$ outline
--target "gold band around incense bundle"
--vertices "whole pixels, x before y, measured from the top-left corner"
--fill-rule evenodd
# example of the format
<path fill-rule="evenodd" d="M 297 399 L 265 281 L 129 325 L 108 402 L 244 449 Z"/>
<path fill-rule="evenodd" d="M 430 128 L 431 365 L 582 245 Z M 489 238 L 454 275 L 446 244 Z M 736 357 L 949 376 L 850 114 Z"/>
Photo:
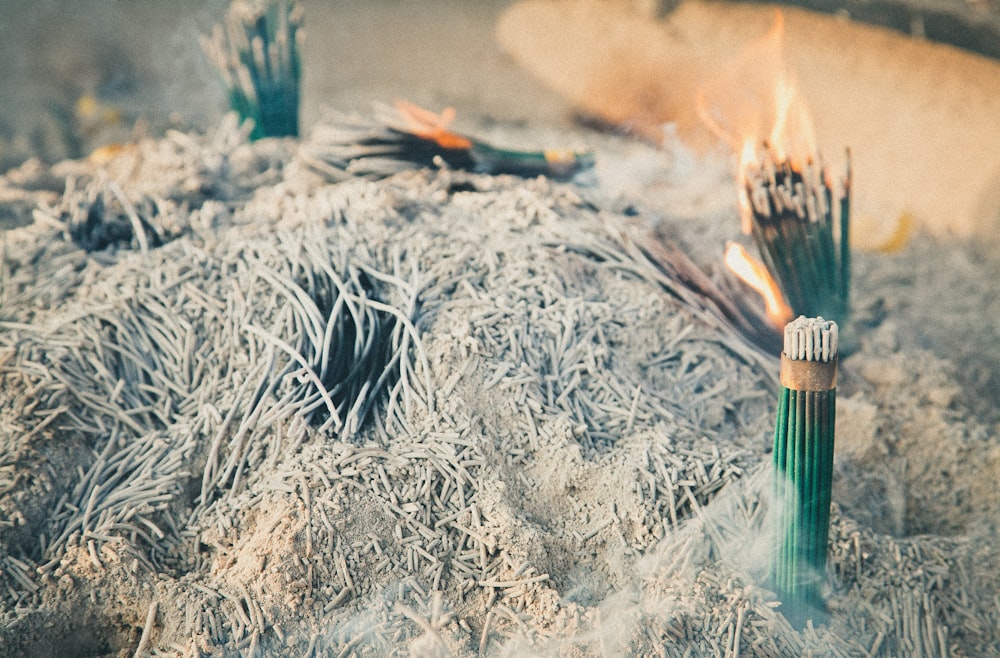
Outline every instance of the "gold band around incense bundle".
<path fill-rule="evenodd" d="M 780 381 L 782 386 L 790 390 L 803 391 L 827 391 L 836 388 L 838 356 L 838 339 L 839 333 L 837 324 L 821 317 L 812 318 L 800 317 L 787 324 L 784 331 L 784 349 L 781 355 Z"/>
<path fill-rule="evenodd" d="M 791 390 L 804 391 L 827 391 L 837 387 L 837 359 L 826 362 L 795 360 L 782 353 L 781 357 L 780 382 L 782 386 Z"/>

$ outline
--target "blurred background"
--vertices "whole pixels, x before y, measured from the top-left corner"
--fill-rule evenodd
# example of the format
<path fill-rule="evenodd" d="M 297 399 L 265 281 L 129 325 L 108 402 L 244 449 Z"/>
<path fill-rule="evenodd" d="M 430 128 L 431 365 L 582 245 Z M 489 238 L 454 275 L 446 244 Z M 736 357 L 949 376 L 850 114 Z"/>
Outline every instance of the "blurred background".
<path fill-rule="evenodd" d="M 226 107 L 223 91 L 197 40 L 225 15 L 227 0 L 175 0 L 171 2 L 84 0 L 0 1 L 0 21 L 5 33 L 0 50 L 0 173 L 34 156 L 46 162 L 85 156 L 97 146 L 146 134 L 155 135 L 170 127 L 205 130 L 214 125 Z M 302 124 L 306 133 L 325 107 L 366 112 L 373 101 L 390 102 L 401 96 L 430 107 L 456 106 L 460 115 L 539 125 L 567 122 L 571 115 L 568 103 L 508 59 L 497 46 L 494 34 L 496 19 L 512 0 L 343 0 L 336 2 L 304 0 L 306 36 Z M 1000 58 L 1000 0 L 835 0 L 797 0 L 787 3 L 840 14 Z M 674 8 L 675 0 L 611 0 L 645 14 L 664 16 Z"/>
<path fill-rule="evenodd" d="M 159 134 L 167 127 L 210 129 L 227 107 L 221 84 L 199 46 L 199 37 L 224 18 L 228 1 L 179 0 L 168 3 L 95 0 L 0 2 L 0 20 L 5 32 L 0 49 L 0 172 L 34 155 L 47 162 L 84 155 L 100 144 L 126 139 L 137 133 Z M 306 134 L 324 105 L 341 110 L 369 111 L 372 101 L 391 102 L 401 96 L 429 106 L 457 105 L 461 110 L 510 120 L 559 121 L 565 114 L 565 103 L 504 57 L 492 36 L 496 17 L 508 3 L 504 0 L 432 0 L 417 2 L 398 0 L 307 1 L 300 3 L 305 11 L 306 36 L 302 120 Z"/>

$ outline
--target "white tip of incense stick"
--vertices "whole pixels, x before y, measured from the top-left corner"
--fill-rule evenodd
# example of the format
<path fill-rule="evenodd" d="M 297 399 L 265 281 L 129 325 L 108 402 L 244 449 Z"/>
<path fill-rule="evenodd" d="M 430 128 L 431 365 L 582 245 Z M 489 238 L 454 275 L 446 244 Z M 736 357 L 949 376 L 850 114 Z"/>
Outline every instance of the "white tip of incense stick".
<path fill-rule="evenodd" d="M 787 324 L 784 331 L 784 353 L 791 360 L 829 362 L 837 357 L 839 328 L 835 321 L 825 320 L 821 317 L 809 318 L 800 315 L 797 319 Z"/>

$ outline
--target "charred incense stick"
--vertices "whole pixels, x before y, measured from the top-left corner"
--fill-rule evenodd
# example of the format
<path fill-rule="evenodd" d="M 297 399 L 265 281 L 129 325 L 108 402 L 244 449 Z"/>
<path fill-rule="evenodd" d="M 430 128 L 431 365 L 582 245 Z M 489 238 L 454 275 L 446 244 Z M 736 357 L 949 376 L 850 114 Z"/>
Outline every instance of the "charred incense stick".
<path fill-rule="evenodd" d="M 773 583 L 786 616 L 792 624 L 801 627 L 807 619 L 816 618 L 822 612 L 821 589 L 825 577 L 833 463 L 837 364 L 838 360 L 838 325 L 832 321 L 801 316 L 785 327 L 783 352 L 781 356 L 781 389 L 775 429 L 773 460 L 775 475 L 775 500 L 778 516 Z"/>
<path fill-rule="evenodd" d="M 844 323 L 848 318 L 851 275 L 849 228 L 851 175 L 849 154 L 846 174 L 840 186 L 835 185 L 822 164 L 807 160 L 804 165 L 780 157 L 766 144 L 761 162 L 748 165 L 743 185 L 744 205 L 749 209 L 751 232 L 766 266 L 779 287 L 793 315 L 822 316 Z"/>
<path fill-rule="evenodd" d="M 302 12 L 299 6 L 286 0 L 234 0 L 229 9 L 225 28 L 216 25 L 210 38 L 202 38 L 202 47 L 221 74 L 227 89 L 231 108 L 239 113 L 241 120 L 252 119 L 255 124 L 249 138 L 297 136 L 301 72 L 300 50 L 303 38 L 301 30 Z"/>
<path fill-rule="evenodd" d="M 413 166 L 442 167 L 494 174 L 513 174 L 527 177 L 546 175 L 555 178 L 567 178 L 594 165 L 592 153 L 561 149 L 523 151 L 498 148 L 480 140 L 454 132 L 448 128 L 455 115 L 454 109 L 447 108 L 439 114 L 400 100 L 393 107 L 377 105 L 377 122 L 355 117 L 338 117 L 335 124 L 316 126 L 311 147 L 311 165 L 337 178 L 348 176 L 382 177 Z"/>

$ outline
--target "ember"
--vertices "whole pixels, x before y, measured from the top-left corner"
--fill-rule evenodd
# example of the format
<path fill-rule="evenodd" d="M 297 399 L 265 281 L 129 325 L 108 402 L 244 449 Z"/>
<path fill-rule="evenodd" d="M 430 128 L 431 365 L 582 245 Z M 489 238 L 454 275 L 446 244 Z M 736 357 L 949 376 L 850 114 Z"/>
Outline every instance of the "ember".
<path fill-rule="evenodd" d="M 316 144 L 304 154 L 311 167 L 334 180 L 360 176 L 379 178 L 413 167 L 449 168 L 497 174 L 504 173 L 528 177 L 544 175 L 560 179 L 567 179 L 593 166 L 593 155 L 588 151 L 557 149 L 523 151 L 499 148 L 480 140 L 454 132 L 449 126 L 456 116 L 453 107 L 436 113 L 406 101 L 397 101 L 394 106 L 376 105 L 376 120 L 352 116 L 336 115 L 332 123 L 319 125 L 315 129 Z"/>

